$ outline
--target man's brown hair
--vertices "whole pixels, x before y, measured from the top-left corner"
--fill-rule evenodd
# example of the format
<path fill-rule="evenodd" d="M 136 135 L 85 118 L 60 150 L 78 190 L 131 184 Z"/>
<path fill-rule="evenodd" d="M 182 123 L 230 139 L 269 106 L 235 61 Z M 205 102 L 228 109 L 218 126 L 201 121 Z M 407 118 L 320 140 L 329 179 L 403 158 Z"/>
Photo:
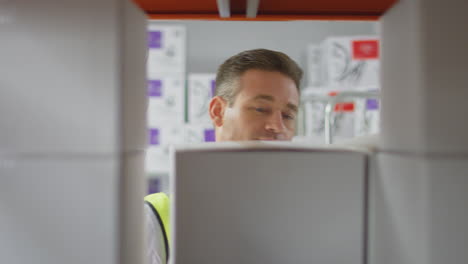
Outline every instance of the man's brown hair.
<path fill-rule="evenodd" d="M 223 98 L 231 105 L 232 105 L 239 90 L 236 84 L 240 76 L 247 71 L 252 69 L 276 72 L 280 72 L 293 80 L 299 92 L 300 90 L 300 82 L 302 78 L 303 72 L 296 62 L 283 53 L 276 51 L 264 49 L 256 49 L 244 51 L 227 59 L 218 69 L 216 79 L 216 90 L 215 95 Z"/>

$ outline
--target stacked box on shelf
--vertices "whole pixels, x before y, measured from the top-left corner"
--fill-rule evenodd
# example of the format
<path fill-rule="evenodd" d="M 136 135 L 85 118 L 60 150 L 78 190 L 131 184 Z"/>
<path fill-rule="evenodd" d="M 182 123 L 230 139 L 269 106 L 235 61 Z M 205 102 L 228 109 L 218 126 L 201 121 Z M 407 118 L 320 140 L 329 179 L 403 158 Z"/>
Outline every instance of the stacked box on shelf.
<path fill-rule="evenodd" d="M 366 37 L 335 37 L 327 38 L 321 45 L 321 86 L 326 87 L 332 90 L 352 90 L 379 87 L 379 70 L 380 66 L 379 59 L 379 39 L 373 35 Z"/>
<path fill-rule="evenodd" d="M 375 36 L 356 36 L 351 37 L 331 37 L 326 39 L 319 45 L 308 45 L 307 50 L 307 61 L 306 72 L 308 89 L 324 94 L 331 92 L 337 92 L 345 90 L 364 91 L 374 90 L 379 87 L 379 39 Z M 335 109 L 333 129 L 335 139 L 346 138 L 379 133 L 379 114 L 378 101 L 373 99 L 356 99 L 347 104 L 346 111 L 340 110 L 340 103 Z M 306 136 L 313 141 L 323 142 L 324 136 L 324 103 L 314 102 L 305 105 L 306 125 Z"/>
<path fill-rule="evenodd" d="M 342 102 L 336 104 L 332 114 L 332 135 L 335 142 L 340 140 L 352 138 L 354 136 L 355 128 L 355 104 L 352 102 Z M 305 135 L 308 140 L 315 143 L 325 143 L 325 111 L 326 103 L 322 101 L 314 101 L 310 102 L 304 103 L 304 112 L 306 118 L 305 127 Z M 332 96 L 337 94 L 340 92 L 333 91 L 329 91 L 325 89 L 307 89 L 303 94 L 312 94 L 320 96 Z"/>
<path fill-rule="evenodd" d="M 175 75 L 171 76 L 159 77 L 148 81 L 148 127 L 156 127 L 163 126 L 167 124 L 171 125 L 178 124 L 182 125 L 184 122 L 184 114 L 185 100 L 184 95 L 185 81 L 183 75 Z"/>
<path fill-rule="evenodd" d="M 311 44 L 307 46 L 306 53 L 306 64 L 305 66 L 306 84 L 307 87 L 320 87 L 322 84 L 322 79 L 321 70 L 322 72 L 321 63 L 321 49 L 320 45 Z"/>
<path fill-rule="evenodd" d="M 186 124 L 184 125 L 174 125 L 170 126 L 168 125 L 157 128 L 153 127 L 148 129 L 148 140 L 150 145 L 147 151 L 147 164 L 146 162 L 147 171 L 156 174 L 163 174 L 168 172 L 170 168 L 169 154 L 170 148 L 173 145 L 188 143 L 192 143 L 211 142 L 215 141 L 215 133 L 213 127 L 208 124 L 204 125 L 198 124 Z"/>
<path fill-rule="evenodd" d="M 184 143 L 184 125 L 174 124 L 176 125 L 168 125 L 157 127 L 153 127 L 148 129 L 148 135 L 149 147 L 147 151 L 146 167 L 148 172 L 156 174 L 164 174 L 168 172 L 170 167 L 169 160 L 169 155 L 170 147 L 175 144 L 180 144 Z"/>
<path fill-rule="evenodd" d="M 209 103 L 215 92 L 215 82 L 216 74 L 209 74 L 193 73 L 188 75 L 188 120 L 190 124 L 211 124 L 211 120 L 209 114 L 208 107 L 209 109 Z"/>
<path fill-rule="evenodd" d="M 185 132 L 185 143 L 193 143 L 210 142 L 214 142 L 215 140 L 215 131 L 212 125 L 210 124 L 186 124 L 184 134 Z"/>
<path fill-rule="evenodd" d="M 337 103 L 333 111 L 332 118 L 332 135 L 336 142 L 343 139 L 379 133 L 380 121 L 379 100 L 374 98 L 370 99 L 351 99 L 346 102 Z M 304 103 L 304 113 L 306 117 L 305 122 L 305 136 L 315 143 L 323 143 L 325 137 L 324 133 L 325 129 L 325 102 L 317 101 Z M 338 92 L 332 92 L 324 90 L 314 89 L 314 93 L 324 95 L 332 95 L 340 93 Z"/>
<path fill-rule="evenodd" d="M 169 74 L 180 73 L 184 74 L 186 71 L 186 30 L 184 26 L 160 24 L 151 22 L 148 26 L 148 74 L 150 78 L 152 74 Z"/>
<path fill-rule="evenodd" d="M 193 73 L 188 75 L 188 87 L 187 91 L 188 97 L 188 123 L 186 126 L 186 143 L 194 143 L 215 141 L 214 129 L 209 114 L 209 103 L 215 92 L 215 82 L 216 74 L 210 73 Z"/>
<path fill-rule="evenodd" d="M 355 107 L 356 114 L 355 119 L 355 126 L 354 124 L 355 129 L 354 136 L 363 136 L 373 134 L 378 134 L 380 130 L 380 105 L 379 107 L 380 101 L 374 97 L 373 99 L 362 99 L 356 100 Z"/>
<path fill-rule="evenodd" d="M 149 100 L 148 111 L 148 132 L 149 144 L 147 152 L 146 165 L 146 170 L 149 175 L 155 175 L 164 176 L 157 181 L 163 185 L 167 180 L 165 177 L 169 171 L 169 150 L 171 145 L 183 143 L 184 139 L 185 103 L 186 47 L 186 30 L 184 26 L 163 24 L 155 22 L 150 22 L 148 26 L 148 58 L 147 62 L 148 96 Z"/>

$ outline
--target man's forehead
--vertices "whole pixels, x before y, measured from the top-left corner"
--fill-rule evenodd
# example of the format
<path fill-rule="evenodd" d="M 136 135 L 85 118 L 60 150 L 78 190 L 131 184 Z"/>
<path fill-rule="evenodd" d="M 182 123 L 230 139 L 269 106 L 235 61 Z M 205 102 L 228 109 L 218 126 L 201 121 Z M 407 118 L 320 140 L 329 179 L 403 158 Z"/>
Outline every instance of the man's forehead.
<path fill-rule="evenodd" d="M 281 72 L 252 69 L 245 72 L 236 80 L 237 94 L 242 94 L 242 97 L 248 100 L 255 99 L 260 99 L 271 100 L 281 102 L 285 104 L 289 102 L 295 105 L 299 105 L 299 92 L 293 79 Z"/>

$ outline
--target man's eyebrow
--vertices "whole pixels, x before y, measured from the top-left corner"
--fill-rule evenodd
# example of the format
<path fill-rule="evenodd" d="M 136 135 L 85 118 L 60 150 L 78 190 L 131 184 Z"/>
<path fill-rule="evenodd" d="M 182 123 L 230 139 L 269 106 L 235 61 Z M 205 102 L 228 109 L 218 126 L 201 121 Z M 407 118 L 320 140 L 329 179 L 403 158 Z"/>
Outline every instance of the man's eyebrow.
<path fill-rule="evenodd" d="M 276 99 L 272 96 L 268 95 L 257 95 L 251 100 L 260 100 L 260 99 L 269 101 L 274 102 L 275 100 Z M 295 104 L 291 103 L 286 104 L 287 108 L 295 112 L 298 112 L 298 108 Z"/>
<path fill-rule="evenodd" d="M 298 112 L 298 107 L 295 105 L 291 103 L 288 103 L 287 105 L 287 109 L 288 108 L 293 111 L 296 112 Z"/>
<path fill-rule="evenodd" d="M 259 95 L 255 96 L 252 100 L 256 100 L 261 99 L 271 101 L 273 101 L 271 102 L 275 101 L 274 97 L 269 95 Z"/>

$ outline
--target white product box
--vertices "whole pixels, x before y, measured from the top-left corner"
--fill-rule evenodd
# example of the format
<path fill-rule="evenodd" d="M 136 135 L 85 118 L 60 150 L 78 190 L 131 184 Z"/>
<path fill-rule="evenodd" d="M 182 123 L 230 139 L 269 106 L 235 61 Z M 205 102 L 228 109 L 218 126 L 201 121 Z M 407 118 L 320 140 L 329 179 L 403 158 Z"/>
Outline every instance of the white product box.
<path fill-rule="evenodd" d="M 365 209 L 366 163 L 367 157 L 366 153 L 335 149 L 298 147 L 288 142 L 268 144 L 264 142 L 220 142 L 220 144 L 207 144 L 189 148 L 176 148 L 174 155 L 174 169 L 171 174 L 171 189 L 175 210 L 171 212 L 175 220 L 173 226 L 177 231 L 172 236 L 176 241 L 172 256 L 176 263 L 205 263 L 212 262 L 228 264 L 247 263 L 311 263 L 311 259 L 318 263 L 362 263 L 364 242 L 363 234 Z M 201 244 L 199 238 L 209 233 L 210 239 Z M 213 224 L 206 225 L 206 218 L 216 218 Z M 244 241 L 249 241 L 248 246 L 242 246 Z M 340 254 L 330 254 L 330 252 L 340 252 Z M 249 245 L 256 245 L 254 250 Z"/>
<path fill-rule="evenodd" d="M 440 153 L 435 155 L 419 155 L 412 153 L 406 155 L 402 152 L 388 153 L 383 152 L 376 154 L 376 159 L 371 159 L 370 165 L 369 198 L 369 257 L 370 263 L 459 263 L 459 259 L 468 259 L 468 252 L 466 248 L 468 213 L 466 202 L 468 198 L 468 160 L 466 156 Z"/>
<path fill-rule="evenodd" d="M 117 153 L 121 151 L 134 151 L 145 146 L 140 136 L 145 123 L 146 99 L 145 88 L 146 29 L 147 17 L 132 1 L 71 1 L 45 0 L 36 5 L 18 1 L 0 1 L 0 56 L 2 64 L 0 78 L 0 153 L 27 153 L 59 155 L 106 153 Z M 41 262 L 52 263 L 61 262 L 60 257 L 53 261 L 53 256 L 41 257 Z M 26 263 L 30 261 L 6 261 L 2 258 L 1 263 Z M 32 253 L 28 245 L 23 245 L 24 250 Z M 63 16 L 65 9 L 75 11 Z M 68 257 L 70 263 L 80 262 Z M 81 249 L 76 248 L 80 255 Z M 56 247 L 49 247 L 55 251 Z"/>
<path fill-rule="evenodd" d="M 162 127 L 152 127 L 148 129 L 148 141 L 149 146 L 147 150 L 146 161 L 146 173 L 168 173 L 169 167 L 169 152 L 172 145 L 184 143 L 184 125 L 167 125 Z"/>
<path fill-rule="evenodd" d="M 145 162 L 145 170 L 147 174 L 165 174 L 169 172 L 169 166 L 170 168 L 169 159 L 169 147 L 167 146 L 160 146 L 158 147 L 149 147 L 147 150 Z"/>
<path fill-rule="evenodd" d="M 324 132 L 324 122 L 325 104 L 321 102 L 310 102 L 312 103 L 306 102 L 308 103 L 303 103 L 304 111 L 305 124 L 304 125 L 305 135 L 308 141 L 316 143 L 325 143 Z"/>
<path fill-rule="evenodd" d="M 155 147 L 171 145 L 184 143 L 184 124 L 180 125 L 167 125 L 160 127 L 152 127 L 148 128 L 148 143 L 150 147 Z"/>
<path fill-rule="evenodd" d="M 209 103 L 214 94 L 215 90 L 215 84 L 216 74 L 198 74 L 194 73 L 188 75 L 188 87 L 187 91 L 188 95 L 188 119 L 190 123 L 194 123 L 211 124 L 211 120 L 209 116 Z"/>
<path fill-rule="evenodd" d="M 83 263 L 83 259 L 96 261 L 103 264 L 115 263 L 115 258 L 117 243 L 116 231 L 120 225 L 117 216 L 122 210 L 116 197 L 124 197 L 130 200 L 130 196 L 119 190 L 122 177 L 129 178 L 125 170 L 119 170 L 121 162 L 116 155 L 97 155 L 87 154 L 77 158 L 76 155 L 68 154 L 70 158 L 64 158 L 58 155 L 45 158 L 22 158 L 15 160 L 12 167 L 0 167 L 0 200 L 2 201 L 0 218 L 1 252 L 0 263 L 35 263 L 39 259 L 51 264 L 69 263 L 74 264 Z M 60 252 L 65 244 L 73 248 L 74 253 L 66 251 L 56 254 L 50 254 L 49 249 Z M 137 182 L 143 179 L 141 174 L 135 172 L 131 177 Z M 96 201 L 104 202 L 107 206 L 98 206 Z M 70 224 L 73 225 L 73 236 L 70 232 Z M 28 248 L 27 255 L 21 250 Z M 31 196 L 37 201 L 32 204 Z M 31 189 L 27 186 L 36 186 Z"/>
<path fill-rule="evenodd" d="M 205 124 L 207 125 L 193 124 L 186 124 L 184 134 L 185 132 L 185 143 L 189 143 L 187 144 L 193 143 L 210 142 L 214 142 L 215 140 L 215 131 L 213 125 Z"/>
<path fill-rule="evenodd" d="M 158 75 L 160 76 L 153 79 L 149 79 L 147 83 L 149 100 L 148 107 L 148 123 L 149 127 L 158 127 L 164 124 L 170 123 L 171 124 L 183 124 L 185 120 L 185 80 L 183 75 L 171 75 L 164 76 Z"/>
<path fill-rule="evenodd" d="M 312 44 L 307 46 L 306 53 L 306 69 L 307 87 L 318 87 L 322 85 L 321 74 L 321 49 L 320 45 L 314 45 Z"/>
<path fill-rule="evenodd" d="M 184 26 L 176 25 L 169 25 L 159 24 L 155 22 L 150 22 L 148 26 L 148 58 L 147 67 L 148 77 L 151 78 L 155 74 L 178 73 L 184 73 L 186 65 L 186 29 Z"/>
<path fill-rule="evenodd" d="M 468 34 L 462 34 L 454 28 L 458 25 L 468 25 L 468 16 L 462 13 L 467 9 L 468 1 L 458 2 L 442 7 L 438 5 L 427 5 L 421 6 L 419 1 L 400 1 L 398 7 L 387 13 L 384 20 L 380 23 L 383 42 L 382 56 L 385 60 L 385 67 L 382 67 L 382 105 L 381 140 L 380 149 L 386 151 L 417 153 L 449 153 L 456 155 L 466 156 L 468 152 L 468 108 L 466 102 L 468 95 L 468 72 L 467 68 L 468 54 Z M 424 25 L 420 32 L 414 32 L 420 25 Z M 440 257 L 446 256 L 440 253 Z M 434 17 L 436 11 L 438 15 Z"/>
<path fill-rule="evenodd" d="M 159 173 L 151 173 L 147 175 L 147 193 L 150 194 L 154 193 L 163 192 L 168 193 L 169 191 L 169 173 L 166 171 Z"/>
<path fill-rule="evenodd" d="M 380 103 L 378 99 L 360 99 L 355 101 L 355 111 L 356 115 L 355 120 L 355 136 L 363 136 L 373 134 L 378 134 L 380 131 L 380 109 L 379 105 Z"/>
<path fill-rule="evenodd" d="M 317 143 L 325 143 L 325 110 L 326 104 L 322 101 L 314 101 L 312 102 L 304 102 L 305 136 L 310 139 L 310 142 Z M 335 142 L 339 141 L 343 139 L 348 139 L 354 137 L 355 121 L 355 104 L 351 101 L 349 102 L 337 103 L 333 111 L 332 118 L 332 136 Z M 336 93 L 321 89 L 310 89 L 306 92 L 321 96 L 325 96 Z"/>
<path fill-rule="evenodd" d="M 379 87 L 379 70 L 380 66 L 379 59 L 379 39 L 375 36 L 361 36 L 359 37 L 334 37 L 328 38 L 321 44 L 322 85 L 335 90 L 346 90 L 367 87 Z"/>
<path fill-rule="evenodd" d="M 332 116 L 332 128 L 333 142 L 337 144 L 340 140 L 352 138 L 354 137 L 355 115 L 354 107 L 355 107 L 353 102 L 345 102 L 343 103 L 339 103 L 335 105 L 334 112 Z"/>
<path fill-rule="evenodd" d="M 147 150 L 146 161 L 146 173 L 151 174 L 166 174 L 169 172 L 170 160 L 169 161 L 170 148 L 175 145 L 208 142 L 215 142 L 215 132 L 213 126 L 208 124 L 204 125 L 196 124 L 186 124 L 184 125 L 167 125 L 160 127 L 153 127 L 148 129 L 148 144 L 149 146 Z"/>

